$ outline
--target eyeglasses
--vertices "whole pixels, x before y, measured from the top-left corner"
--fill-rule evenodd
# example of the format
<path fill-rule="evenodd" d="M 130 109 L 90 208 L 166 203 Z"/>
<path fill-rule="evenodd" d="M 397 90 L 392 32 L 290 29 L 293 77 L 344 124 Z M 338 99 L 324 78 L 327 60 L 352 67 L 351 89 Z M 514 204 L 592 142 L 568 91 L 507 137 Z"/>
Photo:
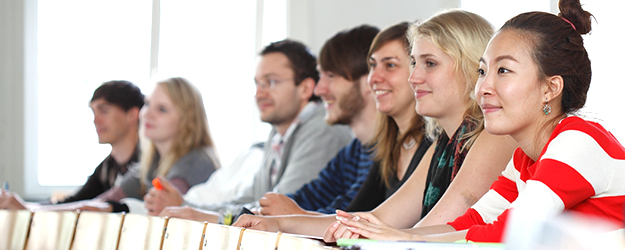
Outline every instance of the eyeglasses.
<path fill-rule="evenodd" d="M 276 85 L 284 81 L 295 80 L 291 78 L 287 79 L 276 79 L 270 78 L 268 79 L 263 79 L 259 81 L 255 81 L 255 85 L 257 89 L 260 89 L 267 90 L 267 89 L 271 90 L 275 89 Z"/>

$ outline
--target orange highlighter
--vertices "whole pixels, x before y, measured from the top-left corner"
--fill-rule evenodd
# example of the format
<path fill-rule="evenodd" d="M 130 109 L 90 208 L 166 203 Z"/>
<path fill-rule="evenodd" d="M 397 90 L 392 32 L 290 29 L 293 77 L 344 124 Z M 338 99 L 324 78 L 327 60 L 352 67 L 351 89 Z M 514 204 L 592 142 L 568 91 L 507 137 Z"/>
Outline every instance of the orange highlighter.
<path fill-rule="evenodd" d="M 160 179 L 156 178 L 155 177 L 152 181 L 152 183 L 155 189 L 158 190 L 162 190 L 163 188 L 162 183 L 161 185 Z"/>

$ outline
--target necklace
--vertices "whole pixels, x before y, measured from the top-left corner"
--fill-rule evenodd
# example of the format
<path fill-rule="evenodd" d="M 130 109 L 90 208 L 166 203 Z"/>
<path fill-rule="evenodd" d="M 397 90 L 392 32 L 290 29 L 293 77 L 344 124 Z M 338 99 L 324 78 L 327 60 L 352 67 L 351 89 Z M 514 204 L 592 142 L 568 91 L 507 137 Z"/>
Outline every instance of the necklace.
<path fill-rule="evenodd" d="M 408 142 L 404 142 L 403 144 L 403 148 L 407 150 L 411 148 L 416 144 L 416 140 L 413 138 L 411 138 Z"/>

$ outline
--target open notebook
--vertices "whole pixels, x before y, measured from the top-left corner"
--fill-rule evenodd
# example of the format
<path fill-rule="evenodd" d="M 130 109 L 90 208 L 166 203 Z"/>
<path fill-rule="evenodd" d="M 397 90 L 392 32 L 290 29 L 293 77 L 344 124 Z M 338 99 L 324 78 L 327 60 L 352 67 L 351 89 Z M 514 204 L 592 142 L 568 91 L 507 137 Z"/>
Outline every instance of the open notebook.
<path fill-rule="evenodd" d="M 425 242 L 392 241 L 380 241 L 364 239 L 339 239 L 337 243 L 342 249 L 355 250 L 403 250 L 412 249 L 427 250 L 466 249 L 504 249 L 504 244 L 488 243 L 447 243 Z"/>

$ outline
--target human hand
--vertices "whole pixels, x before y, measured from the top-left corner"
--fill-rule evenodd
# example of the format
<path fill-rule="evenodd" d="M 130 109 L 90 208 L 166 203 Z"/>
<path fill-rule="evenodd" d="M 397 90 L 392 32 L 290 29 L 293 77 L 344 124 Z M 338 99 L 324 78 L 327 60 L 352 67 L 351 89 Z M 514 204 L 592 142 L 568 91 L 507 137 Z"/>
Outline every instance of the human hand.
<path fill-rule="evenodd" d="M 157 183 L 160 183 L 160 191 L 156 188 L 151 188 L 144 197 L 144 203 L 149 215 L 158 215 L 165 207 L 172 206 L 180 206 L 183 202 L 183 198 L 181 193 L 169 182 L 160 176 L 153 180 L 158 180 Z"/>
<path fill-rule="evenodd" d="M 283 194 L 276 193 L 272 192 L 267 192 L 260 200 L 259 198 L 259 203 L 261 207 L 260 212 L 261 215 L 277 215 L 300 214 L 306 214 L 306 211 L 297 205 L 295 201 Z"/>
<path fill-rule="evenodd" d="M 279 225 L 276 218 L 244 214 L 239 217 L 232 226 L 236 227 L 240 227 L 258 230 L 272 232 L 276 232 L 280 230 Z"/>
<path fill-rule="evenodd" d="M 326 230 L 324 237 L 324 241 L 329 243 L 332 242 L 336 242 L 340 238 L 357 239 L 361 235 L 355 234 L 348 230 L 347 226 L 343 225 L 341 222 L 342 220 L 359 219 L 361 218 L 341 210 L 336 210 L 337 216 L 336 214 L 337 221 L 331 224 Z"/>
<path fill-rule="evenodd" d="M 0 209 L 17 210 L 22 210 L 27 209 L 26 203 L 16 194 L 2 189 L 0 192 Z"/>
<path fill-rule="evenodd" d="M 357 238 L 355 235 L 366 238 L 378 240 L 391 240 L 395 241 L 402 240 L 412 240 L 414 235 L 392 227 L 378 219 L 377 217 L 370 213 L 355 213 L 353 216 L 337 209 L 337 218 L 339 223 L 349 231 L 349 233 L 343 232 L 343 236 L 337 233 L 341 233 L 338 229 L 334 235 L 333 235 L 335 239 L 342 238 Z"/>
<path fill-rule="evenodd" d="M 186 206 L 178 207 L 180 206 L 170 206 L 165 208 L 160 212 L 159 216 L 166 216 L 172 218 L 178 218 L 198 221 L 202 222 L 206 221 L 212 223 L 218 223 L 218 214 L 213 212 L 199 209 L 193 208 Z"/>

